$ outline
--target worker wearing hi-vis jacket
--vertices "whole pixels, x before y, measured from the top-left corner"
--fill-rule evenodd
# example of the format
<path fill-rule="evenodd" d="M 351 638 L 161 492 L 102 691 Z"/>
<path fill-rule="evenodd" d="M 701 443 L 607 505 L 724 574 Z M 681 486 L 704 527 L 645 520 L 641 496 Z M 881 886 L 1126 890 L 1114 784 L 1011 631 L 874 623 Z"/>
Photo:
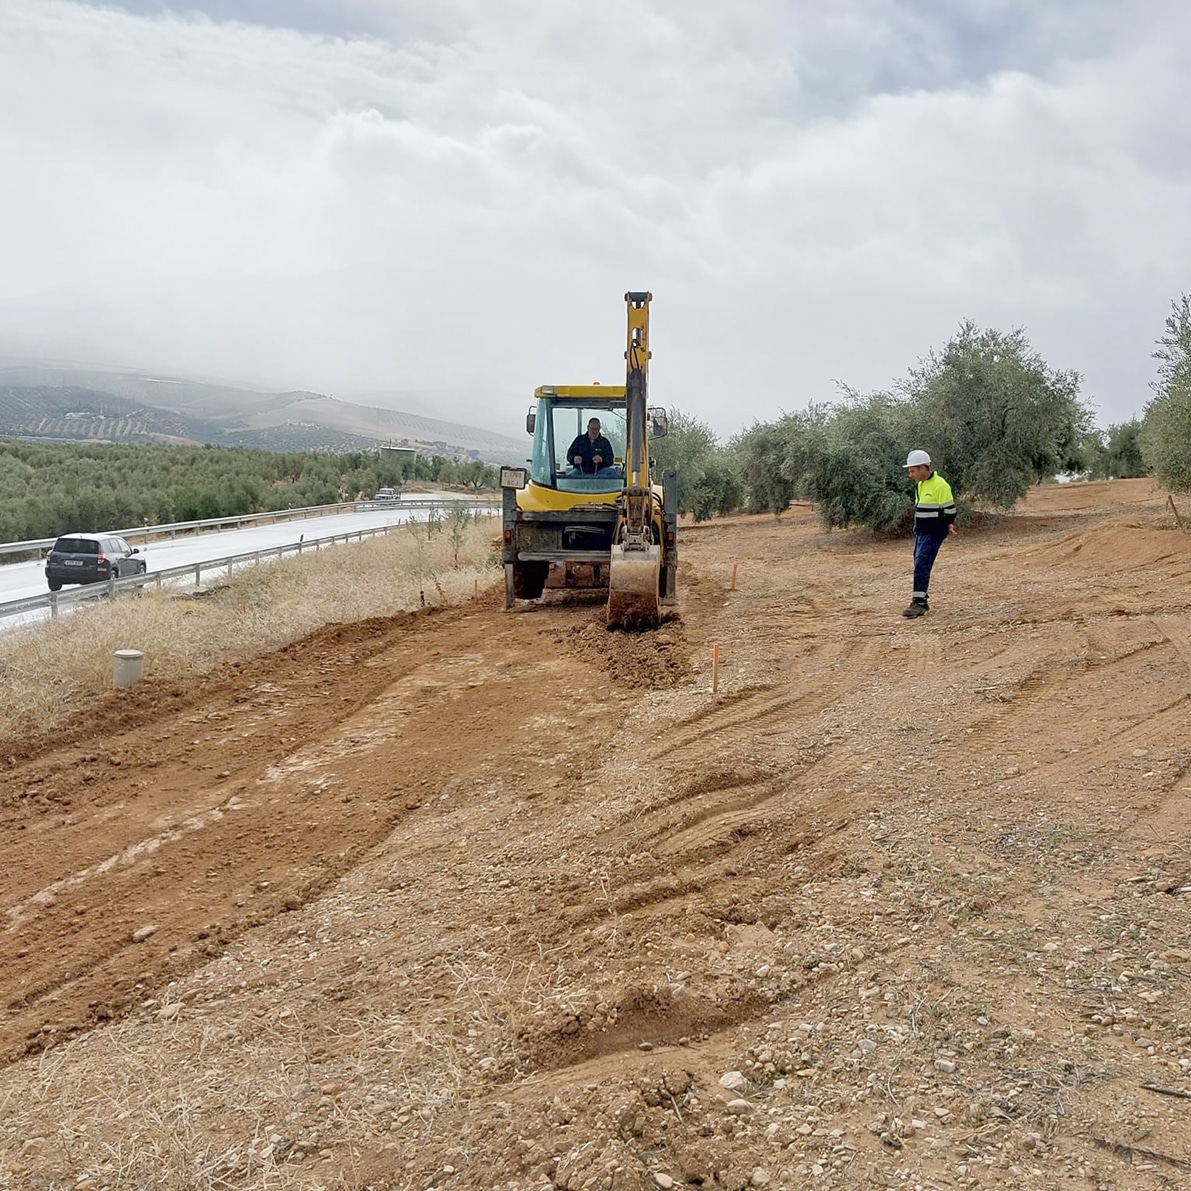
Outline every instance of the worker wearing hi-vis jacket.
<path fill-rule="evenodd" d="M 945 479 L 932 470 L 930 455 L 925 450 L 911 450 L 904 466 L 916 486 L 913 590 L 911 604 L 903 611 L 903 616 L 910 618 L 922 617 L 929 610 L 928 589 L 930 574 L 941 544 L 948 534 L 955 534 L 956 508 L 951 488 Z"/>

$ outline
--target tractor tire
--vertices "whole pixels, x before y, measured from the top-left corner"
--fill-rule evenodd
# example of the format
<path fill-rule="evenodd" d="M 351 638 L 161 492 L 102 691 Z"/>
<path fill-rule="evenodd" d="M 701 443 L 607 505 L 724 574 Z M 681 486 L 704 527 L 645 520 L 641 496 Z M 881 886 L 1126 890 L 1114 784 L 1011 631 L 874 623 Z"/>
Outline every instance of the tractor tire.
<path fill-rule="evenodd" d="M 519 599 L 537 599 L 541 597 L 543 589 L 549 570 L 549 562 L 512 563 L 513 573 L 513 595 Z"/>

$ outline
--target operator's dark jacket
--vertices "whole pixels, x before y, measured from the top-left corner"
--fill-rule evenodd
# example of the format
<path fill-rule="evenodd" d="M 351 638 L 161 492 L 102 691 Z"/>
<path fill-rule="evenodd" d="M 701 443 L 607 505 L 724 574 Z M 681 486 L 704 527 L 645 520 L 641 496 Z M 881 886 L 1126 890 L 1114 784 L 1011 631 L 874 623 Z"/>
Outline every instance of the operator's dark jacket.
<path fill-rule="evenodd" d="M 572 443 L 567 454 L 567 465 L 574 466 L 575 455 L 580 455 L 583 460 L 582 472 L 591 474 L 595 473 L 597 469 L 592 457 L 598 453 L 601 457 L 600 468 L 612 467 L 615 463 L 614 451 L 609 441 L 601 433 L 594 441 L 585 433 L 578 436 Z"/>

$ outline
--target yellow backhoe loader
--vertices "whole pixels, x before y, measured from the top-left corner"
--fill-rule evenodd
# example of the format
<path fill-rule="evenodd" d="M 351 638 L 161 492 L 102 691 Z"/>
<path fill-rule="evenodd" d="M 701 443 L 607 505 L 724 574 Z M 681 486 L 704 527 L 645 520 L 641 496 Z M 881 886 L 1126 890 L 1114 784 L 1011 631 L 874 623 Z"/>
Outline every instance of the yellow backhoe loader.
<path fill-rule="evenodd" d="M 534 440 L 528 468 L 501 468 L 503 496 L 503 561 L 506 578 L 506 608 L 513 608 L 517 599 L 539 599 L 546 587 L 608 587 L 607 620 L 611 627 L 649 628 L 658 626 L 662 606 L 674 602 L 677 561 L 677 473 L 666 471 L 659 486 L 652 483 L 648 438 L 665 436 L 669 426 L 665 409 L 648 406 L 649 306 L 652 295 L 646 292 L 626 293 L 628 325 L 625 385 L 540 386 L 525 422 Z"/>

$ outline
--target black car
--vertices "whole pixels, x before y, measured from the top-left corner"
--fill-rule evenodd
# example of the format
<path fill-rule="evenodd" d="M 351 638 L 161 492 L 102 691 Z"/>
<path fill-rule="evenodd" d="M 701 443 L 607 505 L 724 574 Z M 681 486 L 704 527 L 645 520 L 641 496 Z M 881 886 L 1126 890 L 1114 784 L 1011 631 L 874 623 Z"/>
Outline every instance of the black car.
<path fill-rule="evenodd" d="M 140 552 L 120 536 L 95 534 L 72 534 L 59 537 L 46 559 L 45 573 L 50 591 L 58 591 L 66 583 L 90 583 L 146 572 L 147 566 L 146 559 L 138 556 Z"/>

